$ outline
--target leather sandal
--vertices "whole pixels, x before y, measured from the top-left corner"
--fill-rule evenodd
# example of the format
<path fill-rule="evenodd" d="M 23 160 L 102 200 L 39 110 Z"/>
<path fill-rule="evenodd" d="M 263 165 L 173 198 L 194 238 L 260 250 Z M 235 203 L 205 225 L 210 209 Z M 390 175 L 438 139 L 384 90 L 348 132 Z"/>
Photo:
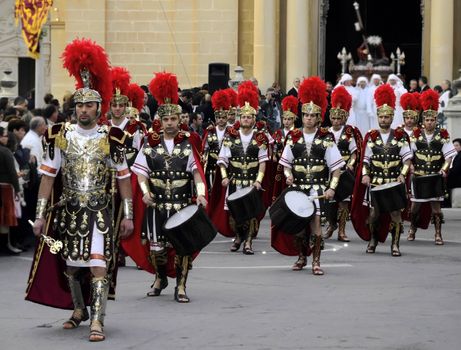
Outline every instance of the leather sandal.
<path fill-rule="evenodd" d="M 231 252 L 235 252 L 239 250 L 242 243 L 241 241 L 239 242 L 235 240 L 234 241 L 230 249 Z"/>
<path fill-rule="evenodd" d="M 94 328 L 90 328 L 89 341 L 92 342 L 97 342 L 104 341 L 105 339 L 105 335 L 103 331 L 103 326 L 99 322 L 95 321 L 94 321 L 91 327 L 95 327 Z M 97 322 L 97 324 L 93 324 L 96 323 Z"/>
<path fill-rule="evenodd" d="M 435 238 L 435 245 L 444 245 L 444 242 L 441 236 L 440 235 L 436 235 Z"/>
<path fill-rule="evenodd" d="M 344 232 L 343 234 L 339 235 L 338 236 L 338 241 L 345 242 L 350 242 L 350 240 Z"/>
<path fill-rule="evenodd" d="M 175 300 L 179 303 L 189 303 L 190 301 L 189 297 L 184 293 L 179 294 L 177 286 L 176 288 L 175 286 L 175 292 L 174 296 Z"/>
<path fill-rule="evenodd" d="M 87 310 L 85 309 L 86 310 L 81 310 L 82 312 L 81 317 L 76 317 L 73 313 L 72 315 L 68 320 L 63 323 L 63 329 L 73 329 L 77 328 L 80 324 L 80 323 L 88 320 L 89 319 L 89 315 Z"/>
<path fill-rule="evenodd" d="M 401 256 L 401 255 L 400 251 L 398 247 L 392 247 L 392 252 L 391 250 L 392 256 L 398 257 L 399 256 Z"/>
<path fill-rule="evenodd" d="M 243 254 L 248 255 L 254 255 L 254 251 L 252 249 L 251 245 L 245 245 L 243 249 Z"/>
<path fill-rule="evenodd" d="M 152 290 L 147 293 L 148 298 L 149 297 L 153 297 L 160 296 L 163 289 L 164 290 L 168 285 L 168 281 L 167 276 L 165 279 L 161 279 L 160 282 L 160 287 L 158 288 L 154 287 L 157 280 L 155 280 L 153 285 L 151 286 Z"/>
<path fill-rule="evenodd" d="M 312 271 L 313 275 L 317 276 L 321 276 L 324 275 L 324 271 L 321 269 L 319 265 L 316 265 L 312 267 Z"/>
<path fill-rule="evenodd" d="M 297 261 L 293 264 L 292 269 L 294 271 L 299 271 L 303 269 L 307 264 L 307 258 L 304 256 L 300 256 Z"/>

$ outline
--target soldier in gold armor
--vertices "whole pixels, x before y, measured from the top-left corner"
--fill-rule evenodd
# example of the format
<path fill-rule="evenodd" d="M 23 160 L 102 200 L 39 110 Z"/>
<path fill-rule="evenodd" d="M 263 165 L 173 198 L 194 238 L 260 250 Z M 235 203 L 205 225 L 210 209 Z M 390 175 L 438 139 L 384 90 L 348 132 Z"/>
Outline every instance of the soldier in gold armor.
<path fill-rule="evenodd" d="M 245 187 L 254 186 L 257 190 L 261 190 L 268 159 L 268 138 L 264 132 L 262 123 L 258 124 L 255 120 L 258 106 L 258 99 L 254 85 L 250 82 L 244 82 L 239 88 L 238 98 L 240 106 L 240 121 L 229 128 L 222 145 L 217 163 L 220 167 L 222 191 L 219 196 L 226 198 L 237 190 Z M 260 218 L 255 217 L 240 223 L 237 222 L 224 205 L 216 209 L 216 213 L 223 213 L 213 216 L 213 220 L 218 228 L 219 232 L 224 233 L 216 221 L 225 221 L 230 227 L 230 236 L 236 236 L 230 250 L 234 252 L 238 251 L 243 242 L 243 254 L 253 255 L 252 242 L 258 231 Z M 223 205 L 226 200 L 222 200 Z"/>
<path fill-rule="evenodd" d="M 345 124 L 349 115 L 349 110 L 352 104 L 352 97 L 342 85 L 333 90 L 331 98 L 332 107 L 330 110 L 330 118 L 332 125 L 329 130 L 334 136 L 335 141 L 343 159 L 346 163 L 341 171 L 349 171 L 354 174 L 356 166 L 357 154 L 361 145 L 361 138 L 360 131 L 356 130 L 353 126 Z M 350 196 L 341 202 L 333 201 L 329 202 L 329 225 L 325 234 L 325 238 L 330 238 L 338 227 L 338 241 L 346 242 L 350 241 L 345 231 L 346 221 L 349 214 L 349 210 Z"/>
<path fill-rule="evenodd" d="M 196 197 L 196 203 L 206 207 L 206 188 L 198 150 L 200 146 L 200 140 L 197 134 L 180 130 L 180 120 L 181 108 L 178 104 L 178 85 L 176 76 L 170 73 L 157 73 L 149 85 L 150 91 L 159 104 L 158 113 L 162 124 L 154 123 L 152 132 L 148 134 L 147 141 L 138 155 L 132 168 L 137 175 L 139 184 L 143 194 L 142 201 L 148 206 L 144 220 L 142 239 L 149 242 L 149 260 L 155 271 L 156 277 L 151 290 L 147 295 L 153 297 L 159 296 L 168 285 L 168 274 L 172 277 L 176 275 L 175 301 L 187 304 L 190 300 L 186 293 L 186 283 L 189 271 L 192 267 L 192 256 L 174 254 L 174 247 L 168 240 L 164 231 L 163 226 L 169 217 L 192 203 L 194 197 Z M 172 260 L 174 260 L 174 273 L 169 272 Z M 132 255 L 133 259 L 138 260 L 137 256 Z M 195 190 L 191 184 L 195 184 Z"/>
<path fill-rule="evenodd" d="M 125 134 L 121 130 L 98 125 L 103 100 L 101 94 L 107 91 L 99 73 L 107 62 L 100 62 L 100 66 L 95 67 L 90 64 L 96 60 L 92 55 L 96 49 L 101 55 L 105 55 L 104 50 L 89 40 L 76 40 L 67 46 L 63 55 L 64 65 L 77 79 L 82 86 L 74 94 L 77 124 L 57 124 L 50 128 L 45 136 L 46 151 L 40 170 L 42 177 L 38 197 L 34 227 L 34 234 L 39 235 L 45 232 L 48 211 L 54 212 L 54 230 L 64 245 L 61 254 L 66 263 L 66 274 L 74 308 L 72 316 L 64 324 L 65 329 L 77 328 L 81 322 L 91 318 L 89 341 L 101 341 L 106 338 L 103 331 L 105 310 L 111 281 L 111 274 L 115 258 L 114 254 L 117 238 L 113 228 L 114 219 L 112 211 L 114 193 L 111 193 L 117 181 L 124 210 L 124 217 L 120 225 L 120 237 L 127 237 L 133 230 L 130 173 L 125 160 L 124 143 Z M 90 316 L 83 296 L 89 294 L 82 290 L 83 277 L 88 268 L 91 275 L 91 289 Z M 62 180 L 62 193 L 58 202 L 48 206 L 58 174 L 58 180 Z M 91 58 L 87 61 L 81 57 L 86 55 Z M 74 71 L 77 61 L 78 70 Z"/>
<path fill-rule="evenodd" d="M 412 154 L 410 149 L 408 136 L 402 128 L 391 129 L 391 125 L 393 121 L 395 102 L 395 95 L 392 88 L 386 83 L 375 90 L 375 98 L 377 109 L 379 129 L 372 129 L 364 137 L 363 151 L 362 158 L 357 176 L 352 207 L 352 221 L 357 232 L 362 239 L 369 241 L 366 253 L 375 253 L 378 241 L 385 242 L 389 229 L 392 235 L 391 252 L 392 256 L 401 256 L 399 247 L 400 237 L 403 228 L 401 210 L 395 210 L 385 216 L 369 200 L 371 186 L 375 186 L 395 182 L 405 183 L 411 162 Z"/>
<path fill-rule="evenodd" d="M 451 165 L 452 159 L 456 154 L 456 151 L 451 141 L 447 129 L 441 128 L 437 125 L 438 93 L 430 88 L 421 94 L 421 104 L 423 108 L 422 119 L 422 127 L 415 127 L 411 136 L 411 148 L 414 153 L 413 164 L 413 178 L 426 175 L 440 174 L 445 178 Z M 413 186 L 412 185 L 410 224 L 407 240 L 413 241 L 420 221 L 424 219 L 420 217 L 421 209 L 421 205 L 425 203 L 430 203 L 432 214 L 432 219 L 435 229 L 435 245 L 443 245 L 442 230 L 443 216 L 440 203 L 444 200 L 444 196 L 422 199 L 415 198 Z"/>
<path fill-rule="evenodd" d="M 325 83 L 319 77 L 310 77 L 303 80 L 298 91 L 298 95 L 302 104 L 302 116 L 303 128 L 290 131 L 279 163 L 283 166 L 286 179 L 286 184 L 300 189 L 310 196 L 317 197 L 313 199 L 316 208 L 314 216 L 307 227 L 295 235 L 285 240 L 282 236 L 288 236 L 273 229 L 271 243 L 274 248 L 281 252 L 281 242 L 291 240 L 289 245 L 293 247 L 292 252 L 298 254 L 298 258 L 291 269 L 295 271 L 301 271 L 307 264 L 307 257 L 311 251 L 313 256 L 312 265 L 312 275 L 321 276 L 325 274 L 320 265 L 320 257 L 324 244 L 321 229 L 321 219 L 325 214 L 325 200 L 333 200 L 338 184 L 340 169 L 346 165 L 335 143 L 333 134 L 325 128 L 319 127 L 323 120 L 327 104 Z"/>

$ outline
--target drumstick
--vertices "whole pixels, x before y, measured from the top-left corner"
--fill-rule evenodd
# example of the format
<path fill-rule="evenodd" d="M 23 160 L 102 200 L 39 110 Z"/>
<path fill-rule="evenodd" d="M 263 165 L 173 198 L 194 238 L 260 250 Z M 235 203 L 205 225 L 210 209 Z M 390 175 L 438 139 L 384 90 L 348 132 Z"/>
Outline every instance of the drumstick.
<path fill-rule="evenodd" d="M 325 198 L 325 195 L 320 195 L 322 196 L 312 196 L 308 197 L 310 200 L 323 199 Z"/>

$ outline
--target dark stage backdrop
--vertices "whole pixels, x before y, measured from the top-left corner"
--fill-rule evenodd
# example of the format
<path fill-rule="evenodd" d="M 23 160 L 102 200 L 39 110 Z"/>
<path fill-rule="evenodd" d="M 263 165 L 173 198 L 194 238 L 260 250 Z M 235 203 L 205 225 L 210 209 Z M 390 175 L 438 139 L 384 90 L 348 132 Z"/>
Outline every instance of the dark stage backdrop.
<path fill-rule="evenodd" d="M 357 0 L 360 6 L 360 11 L 367 35 L 377 35 L 382 38 L 386 53 L 390 59 L 391 52 L 395 52 L 398 46 L 405 53 L 406 59 L 406 65 L 402 67 L 401 72 L 407 81 L 413 78 L 418 78 L 421 74 L 422 29 L 421 0 L 388 0 L 384 1 L 368 0 Z M 354 23 L 358 20 L 353 6 L 354 0 L 330 0 L 326 30 L 326 56 L 325 69 L 326 79 L 334 83 L 341 71 L 341 65 L 336 55 L 344 46 L 353 56 L 354 62 L 358 62 L 357 49 L 362 43 L 361 33 L 355 31 Z"/>

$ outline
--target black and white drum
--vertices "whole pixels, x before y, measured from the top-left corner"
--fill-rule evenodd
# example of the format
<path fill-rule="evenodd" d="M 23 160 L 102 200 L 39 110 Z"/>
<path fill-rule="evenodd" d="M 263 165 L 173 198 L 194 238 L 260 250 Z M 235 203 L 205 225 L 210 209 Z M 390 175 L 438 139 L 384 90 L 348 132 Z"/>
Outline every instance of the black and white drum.
<path fill-rule="evenodd" d="M 288 188 L 281 194 L 271 207 L 269 211 L 272 223 L 276 227 L 282 231 L 289 234 L 296 234 L 306 228 L 316 211 L 315 204 L 304 191 Z"/>
<path fill-rule="evenodd" d="M 373 206 L 377 207 L 380 213 L 387 213 L 403 209 L 406 207 L 407 199 L 405 184 L 398 182 L 392 182 L 377 186 L 371 189 L 371 194 Z"/>
<path fill-rule="evenodd" d="M 344 170 L 340 176 L 337 188 L 336 187 L 335 195 L 334 199 L 338 202 L 344 201 L 346 199 L 350 196 L 352 195 L 354 187 L 355 182 L 355 178 L 353 173 L 349 170 Z"/>
<path fill-rule="evenodd" d="M 217 233 L 216 229 L 201 206 L 193 205 L 189 205 L 171 216 L 164 224 L 164 232 L 168 239 L 172 244 L 178 255 L 189 255 L 202 249 L 208 245 L 215 237 Z"/>
<path fill-rule="evenodd" d="M 239 189 L 234 192 L 227 197 L 227 205 L 234 219 L 237 223 L 241 223 L 250 219 L 255 218 L 262 214 L 264 210 L 264 207 L 262 199 L 261 192 L 257 190 L 254 186 L 249 186 L 244 188 Z"/>
<path fill-rule="evenodd" d="M 412 180 L 413 195 L 415 199 L 429 199 L 443 197 L 444 195 L 444 182 L 443 178 L 441 174 L 430 174 L 432 175 L 414 176 Z"/>

